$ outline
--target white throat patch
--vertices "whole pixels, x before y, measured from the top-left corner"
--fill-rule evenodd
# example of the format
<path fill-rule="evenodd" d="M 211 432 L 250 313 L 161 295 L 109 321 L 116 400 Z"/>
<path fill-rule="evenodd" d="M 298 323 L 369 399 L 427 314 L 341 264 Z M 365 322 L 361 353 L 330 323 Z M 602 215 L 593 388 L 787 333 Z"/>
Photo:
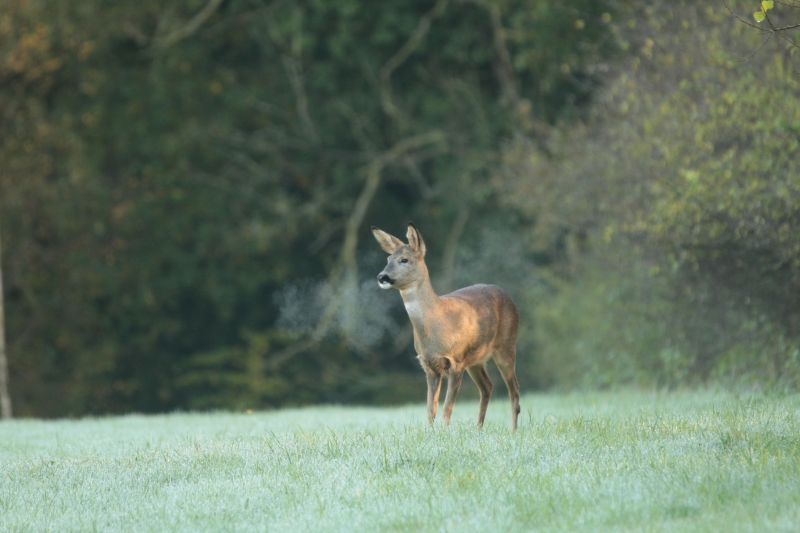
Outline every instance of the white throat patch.
<path fill-rule="evenodd" d="M 421 308 L 418 302 L 405 302 L 404 305 L 406 309 L 409 316 L 421 316 Z"/>

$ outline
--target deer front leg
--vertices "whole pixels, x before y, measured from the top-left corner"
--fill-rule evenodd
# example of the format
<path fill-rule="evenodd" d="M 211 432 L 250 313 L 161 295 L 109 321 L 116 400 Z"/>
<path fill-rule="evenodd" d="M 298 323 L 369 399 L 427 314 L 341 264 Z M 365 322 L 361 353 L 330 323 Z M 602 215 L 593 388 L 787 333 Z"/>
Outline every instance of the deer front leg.
<path fill-rule="evenodd" d="M 455 400 L 461 385 L 463 374 L 463 370 L 458 371 L 451 369 L 448 375 L 448 385 L 443 408 L 443 421 L 444 425 L 449 425 L 452 412 Z"/>
<path fill-rule="evenodd" d="M 427 402 L 428 415 L 427 416 L 428 425 L 432 425 L 437 413 L 442 377 L 431 373 L 426 373 L 428 387 Z"/>

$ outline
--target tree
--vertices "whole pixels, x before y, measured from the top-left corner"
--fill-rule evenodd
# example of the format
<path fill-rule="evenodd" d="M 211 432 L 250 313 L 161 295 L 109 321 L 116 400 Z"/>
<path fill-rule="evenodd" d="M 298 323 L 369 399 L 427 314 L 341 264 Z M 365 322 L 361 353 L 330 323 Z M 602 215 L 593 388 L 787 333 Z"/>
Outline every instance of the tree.
<path fill-rule="evenodd" d="M 2 241 L 0 238 L 0 419 L 7 420 L 12 417 L 12 406 L 9 391 L 8 368 L 6 352 L 5 331 L 3 278 L 2 263 Z"/>
<path fill-rule="evenodd" d="M 73 3 L 9 1 L 0 6 L 0 139 L 2 226 L 6 228 L 8 329 L 16 415 L 167 410 L 177 408 L 402 398 L 401 377 L 415 370 L 405 344 L 391 340 L 392 323 L 359 329 L 359 262 L 373 247 L 361 243 L 366 221 L 388 227 L 409 216 L 428 228 L 426 238 L 447 243 L 442 261 L 452 262 L 468 224 L 519 225 L 514 213 L 498 210 L 491 176 L 504 143 L 517 136 L 540 137 L 538 127 L 573 114 L 590 100 L 598 81 L 598 65 L 615 50 L 607 22 L 614 3 L 580 0 L 556 4 L 532 0 L 505 2 L 388 1 L 379 3 L 356 0 L 276 2 L 193 0 L 169 6 L 155 0 L 92 1 Z M 285 296 L 314 284 L 303 324 L 280 323 Z"/>
<path fill-rule="evenodd" d="M 638 5 L 623 14 L 619 40 L 632 52 L 599 95 L 591 119 L 584 126 L 567 125 L 550 139 L 548 156 L 523 143 L 509 154 L 509 203 L 540 221 L 532 237 L 538 242 L 561 241 L 566 252 L 559 275 L 535 312 L 543 326 L 537 336 L 543 352 L 559 364 L 550 366 L 553 381 L 607 386 L 619 381 L 671 386 L 714 380 L 737 385 L 749 380 L 760 385 L 794 389 L 800 384 L 800 309 L 796 295 L 800 289 L 800 106 L 797 97 L 800 88 L 788 48 L 773 41 L 768 62 L 741 62 L 759 43 L 759 37 L 742 24 L 731 24 L 724 7 L 685 1 L 656 1 Z"/>
<path fill-rule="evenodd" d="M 752 14 L 754 22 L 738 14 L 723 0 L 724 5 L 731 15 L 740 22 L 758 31 L 760 35 L 767 37 L 753 54 L 754 56 L 772 37 L 776 36 L 795 49 L 800 48 L 799 44 L 790 35 L 800 27 L 800 22 L 796 22 L 800 14 L 800 2 L 793 0 L 776 1 L 772 0 L 762 0 L 759 5 L 759 9 Z M 776 2 L 780 8 L 774 12 Z"/>

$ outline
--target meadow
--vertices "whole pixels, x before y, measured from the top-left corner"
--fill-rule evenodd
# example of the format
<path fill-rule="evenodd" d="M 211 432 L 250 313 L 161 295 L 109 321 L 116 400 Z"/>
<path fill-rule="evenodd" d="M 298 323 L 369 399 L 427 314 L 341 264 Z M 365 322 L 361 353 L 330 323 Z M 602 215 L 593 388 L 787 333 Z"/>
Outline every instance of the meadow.
<path fill-rule="evenodd" d="M 244 413 L 178 413 L 155 416 L 136 415 L 51 421 L 17 420 L 0 424 L 0 531 L 170 531 L 448 531 L 691 532 L 709 531 L 796 532 L 800 527 L 800 396 L 739 396 L 717 391 L 653 392 L 623 391 L 599 393 L 524 395 L 519 432 L 509 433 L 509 408 L 504 393 L 491 403 L 484 428 L 474 427 L 477 403 L 467 400 L 457 402 L 452 426 L 426 428 L 424 405 L 388 408 L 320 407 Z"/>

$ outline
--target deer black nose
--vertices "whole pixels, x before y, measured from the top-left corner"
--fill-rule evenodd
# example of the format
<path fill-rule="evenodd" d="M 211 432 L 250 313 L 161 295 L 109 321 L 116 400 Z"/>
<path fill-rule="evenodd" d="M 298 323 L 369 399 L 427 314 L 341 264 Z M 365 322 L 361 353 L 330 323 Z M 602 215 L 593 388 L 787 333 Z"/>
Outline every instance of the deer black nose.
<path fill-rule="evenodd" d="M 383 273 L 378 275 L 378 279 L 380 283 L 384 283 L 393 284 L 393 280 L 386 274 L 383 274 Z"/>

